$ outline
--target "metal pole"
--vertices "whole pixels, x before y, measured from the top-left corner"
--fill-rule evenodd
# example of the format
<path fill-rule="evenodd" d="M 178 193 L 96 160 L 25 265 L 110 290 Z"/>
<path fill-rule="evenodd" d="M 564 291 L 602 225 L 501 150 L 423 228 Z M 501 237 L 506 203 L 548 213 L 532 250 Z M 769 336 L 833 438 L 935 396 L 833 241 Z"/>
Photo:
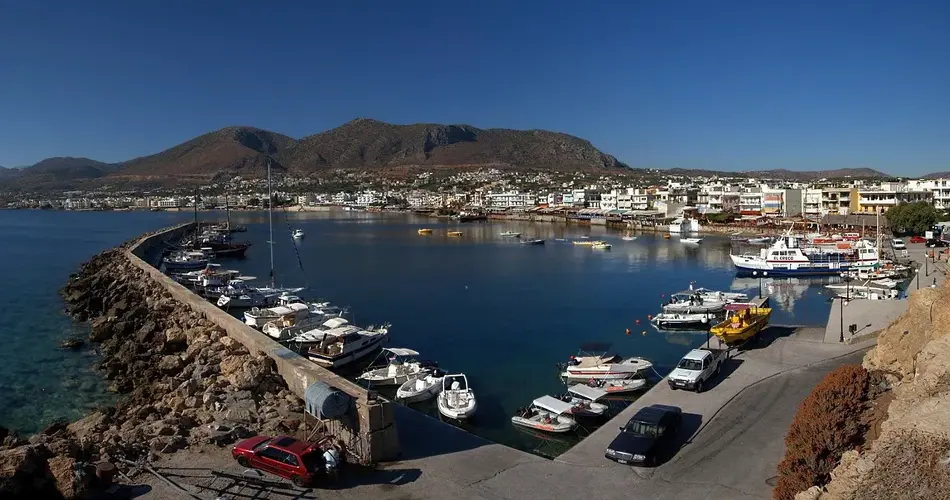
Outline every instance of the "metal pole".
<path fill-rule="evenodd" d="M 272 211 L 273 197 L 271 187 L 271 165 L 268 159 L 267 166 L 268 201 L 269 233 L 270 262 L 271 288 L 275 288 L 274 263 L 274 254 L 273 247 L 274 243 L 273 232 Z"/>
<path fill-rule="evenodd" d="M 844 334 L 843 336 L 844 329 L 843 308 L 844 304 L 844 300 L 839 297 L 840 305 L 840 329 L 839 342 L 844 343 Z"/>

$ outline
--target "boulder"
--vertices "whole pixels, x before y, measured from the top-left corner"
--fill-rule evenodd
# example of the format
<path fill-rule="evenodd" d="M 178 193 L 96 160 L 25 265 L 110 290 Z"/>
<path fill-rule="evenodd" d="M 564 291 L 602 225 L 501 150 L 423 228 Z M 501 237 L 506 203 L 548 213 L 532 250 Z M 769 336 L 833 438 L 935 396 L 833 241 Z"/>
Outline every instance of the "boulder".
<path fill-rule="evenodd" d="M 176 327 L 171 327 L 166 329 L 164 333 L 165 339 L 164 352 L 176 352 L 186 349 L 188 340 L 184 331 Z"/>
<path fill-rule="evenodd" d="M 49 470 L 55 481 L 56 487 L 62 496 L 68 499 L 79 497 L 85 491 L 85 485 L 80 480 L 75 472 L 76 466 L 76 460 L 66 456 L 55 456 L 48 461 Z"/>
<path fill-rule="evenodd" d="M 0 451 L 0 498 L 55 498 L 60 497 L 56 489 L 55 481 L 49 470 L 47 462 L 48 450 L 41 446 L 18 446 L 20 447 Z"/>
<path fill-rule="evenodd" d="M 162 357 L 158 364 L 158 369 L 167 374 L 173 375 L 181 371 L 184 363 L 180 356 L 173 354 Z"/>
<path fill-rule="evenodd" d="M 89 338 L 90 341 L 95 342 L 103 342 L 113 337 L 115 334 L 114 322 L 110 321 L 111 318 L 103 316 L 103 317 L 98 318 L 92 323 Z"/>
<path fill-rule="evenodd" d="M 235 348 L 241 345 L 239 342 L 230 337 L 226 336 L 221 336 L 218 340 L 224 347 L 230 350 Z"/>
<path fill-rule="evenodd" d="M 226 377 L 243 370 L 245 358 L 241 356 L 229 356 L 220 361 L 219 368 L 221 375 Z"/>
<path fill-rule="evenodd" d="M 243 365 L 241 370 L 230 374 L 226 377 L 233 387 L 239 390 L 253 389 L 258 387 L 264 381 L 264 369 L 261 363 L 249 361 Z"/>
<path fill-rule="evenodd" d="M 141 345 L 146 343 L 150 340 L 157 329 L 157 326 L 155 322 L 151 320 L 148 320 L 136 331 L 135 336 L 136 341 Z M 147 308 L 145 313 L 147 316 Z"/>
<path fill-rule="evenodd" d="M 81 440 L 85 440 L 90 438 L 94 434 L 101 431 L 106 425 L 106 416 L 100 412 L 95 412 L 82 419 L 70 424 L 67 429 L 72 435 Z"/>

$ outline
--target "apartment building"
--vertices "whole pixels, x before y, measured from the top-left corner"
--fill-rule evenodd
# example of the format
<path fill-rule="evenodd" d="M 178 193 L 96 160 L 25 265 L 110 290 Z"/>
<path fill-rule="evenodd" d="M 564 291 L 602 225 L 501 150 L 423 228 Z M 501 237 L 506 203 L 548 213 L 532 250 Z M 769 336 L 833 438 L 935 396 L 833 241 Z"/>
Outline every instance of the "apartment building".
<path fill-rule="evenodd" d="M 739 208 L 738 213 L 743 216 L 760 216 L 763 212 L 763 193 L 759 187 L 746 187 L 738 196 Z"/>
<path fill-rule="evenodd" d="M 909 203 L 923 201 L 933 204 L 934 198 L 934 191 L 916 188 L 916 185 L 897 182 L 886 182 L 876 188 L 859 190 L 857 196 L 856 213 L 883 213 L 900 203 Z"/>
<path fill-rule="evenodd" d="M 932 198 L 932 202 L 935 208 L 939 210 L 946 210 L 950 209 L 950 179 L 928 179 L 926 180 L 919 180 L 907 181 L 908 188 L 912 190 L 923 191 L 930 191 L 933 193 Z"/>
<path fill-rule="evenodd" d="M 510 191 L 498 193 L 490 193 L 486 195 L 487 205 L 494 208 L 503 208 L 526 207 L 535 206 L 537 201 L 536 195 L 532 193 L 525 193 L 517 191 Z"/>
<path fill-rule="evenodd" d="M 824 214 L 832 214 L 845 215 L 857 209 L 857 204 L 852 205 L 852 200 L 856 200 L 858 196 L 857 188 L 849 187 L 834 186 L 836 187 L 821 187 L 821 209 Z"/>

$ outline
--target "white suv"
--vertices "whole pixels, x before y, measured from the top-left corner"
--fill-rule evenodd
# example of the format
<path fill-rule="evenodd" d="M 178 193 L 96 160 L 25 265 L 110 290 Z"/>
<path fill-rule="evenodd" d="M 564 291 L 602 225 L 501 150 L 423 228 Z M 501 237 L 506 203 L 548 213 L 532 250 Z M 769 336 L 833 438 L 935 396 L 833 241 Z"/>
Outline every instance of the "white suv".
<path fill-rule="evenodd" d="M 892 244 L 894 249 L 899 250 L 905 249 L 907 248 L 905 244 L 901 239 L 896 239 L 896 238 L 892 240 Z"/>

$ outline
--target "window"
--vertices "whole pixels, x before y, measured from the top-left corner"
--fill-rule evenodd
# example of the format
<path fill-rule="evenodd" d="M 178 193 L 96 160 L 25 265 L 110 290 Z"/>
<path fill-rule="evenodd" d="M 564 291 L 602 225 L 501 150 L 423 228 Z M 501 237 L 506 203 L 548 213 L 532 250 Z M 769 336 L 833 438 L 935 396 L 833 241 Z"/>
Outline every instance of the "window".
<path fill-rule="evenodd" d="M 678 363 L 678 368 L 686 370 L 693 370 L 697 371 L 702 369 L 702 364 L 700 361 L 687 359 L 683 359 Z"/>
<path fill-rule="evenodd" d="M 653 424 L 645 422 L 635 421 L 631 421 L 625 426 L 624 431 L 639 436 L 656 436 L 657 431 L 657 427 Z"/>
<path fill-rule="evenodd" d="M 286 463 L 290 465 L 295 467 L 299 466 L 299 462 L 297 458 L 294 454 L 290 453 L 286 453 L 286 457 L 284 461 Z"/>
<path fill-rule="evenodd" d="M 286 462 L 288 453 L 284 451 L 271 447 L 267 447 L 260 452 L 260 456 L 279 462 Z"/>

